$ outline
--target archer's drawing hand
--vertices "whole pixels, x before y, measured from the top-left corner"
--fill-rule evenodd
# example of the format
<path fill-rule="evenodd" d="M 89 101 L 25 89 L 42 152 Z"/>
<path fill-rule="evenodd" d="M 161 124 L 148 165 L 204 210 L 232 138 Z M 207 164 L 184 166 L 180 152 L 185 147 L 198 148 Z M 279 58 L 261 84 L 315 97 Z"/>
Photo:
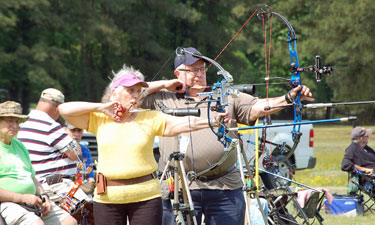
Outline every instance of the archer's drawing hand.
<path fill-rule="evenodd" d="M 116 121 L 122 120 L 121 119 L 121 118 L 125 112 L 125 108 L 124 110 L 120 103 L 121 102 L 115 101 L 110 101 L 112 102 L 103 103 L 100 108 L 100 111 L 107 115 L 108 116 L 112 118 Z"/>
<path fill-rule="evenodd" d="M 181 80 L 177 79 L 171 79 L 173 80 L 169 80 L 165 81 L 164 88 L 168 90 L 169 91 L 179 93 L 184 93 L 185 91 L 185 86 L 183 82 Z"/>

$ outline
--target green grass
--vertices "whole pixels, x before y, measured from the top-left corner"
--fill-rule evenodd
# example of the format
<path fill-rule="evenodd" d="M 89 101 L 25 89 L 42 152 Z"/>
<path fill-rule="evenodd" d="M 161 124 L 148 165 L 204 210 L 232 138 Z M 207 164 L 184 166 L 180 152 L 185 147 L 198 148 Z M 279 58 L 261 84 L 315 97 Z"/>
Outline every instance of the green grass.
<path fill-rule="evenodd" d="M 329 189 L 330 193 L 346 194 L 347 176 L 346 172 L 341 171 L 341 161 L 345 153 L 345 150 L 351 142 L 350 137 L 350 133 L 353 127 L 347 126 L 314 126 L 314 155 L 317 159 L 317 164 L 315 168 L 296 172 L 295 177 L 295 181 L 314 187 L 324 187 Z M 320 212 L 325 220 L 323 223 L 329 225 L 333 224 L 348 225 L 366 225 L 375 224 L 375 214 L 368 213 L 363 216 L 351 217 L 326 215 L 323 211 Z M 375 137 L 373 134 L 369 141 L 369 146 L 375 147 Z M 375 131 L 375 127 L 369 127 L 374 131 Z"/>

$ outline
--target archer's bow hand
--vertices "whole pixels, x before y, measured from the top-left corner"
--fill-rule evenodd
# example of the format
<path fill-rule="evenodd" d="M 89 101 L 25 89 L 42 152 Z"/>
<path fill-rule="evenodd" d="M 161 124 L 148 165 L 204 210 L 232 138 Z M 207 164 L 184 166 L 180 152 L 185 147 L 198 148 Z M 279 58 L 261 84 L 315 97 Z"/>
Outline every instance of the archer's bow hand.
<path fill-rule="evenodd" d="M 313 101 L 316 99 L 312 98 L 312 93 L 311 93 L 309 88 L 308 87 L 303 85 L 303 86 L 300 85 L 296 87 L 291 90 L 290 91 L 291 97 L 294 99 L 297 95 L 300 90 L 301 90 L 301 101 L 305 100 L 309 101 Z M 301 89 L 302 87 L 302 91 Z"/>
<path fill-rule="evenodd" d="M 216 117 L 216 118 L 213 123 L 212 122 L 212 121 L 210 122 L 215 126 L 220 126 L 220 124 L 227 123 L 237 122 L 236 121 L 235 119 L 231 119 L 230 116 L 229 112 L 224 112 L 226 113 L 218 113 Z"/>

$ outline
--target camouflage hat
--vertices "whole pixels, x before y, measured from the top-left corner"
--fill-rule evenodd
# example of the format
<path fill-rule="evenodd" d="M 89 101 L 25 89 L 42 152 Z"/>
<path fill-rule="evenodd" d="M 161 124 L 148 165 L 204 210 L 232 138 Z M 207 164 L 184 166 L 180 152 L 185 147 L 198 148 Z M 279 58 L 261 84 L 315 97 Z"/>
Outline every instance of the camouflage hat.
<path fill-rule="evenodd" d="M 50 88 L 43 90 L 41 94 L 41 99 L 52 101 L 57 103 L 60 104 L 64 103 L 64 96 L 61 91 L 58 90 L 53 88 Z"/>
<path fill-rule="evenodd" d="M 20 122 L 25 122 L 29 117 L 26 115 L 22 115 L 22 108 L 20 104 L 16 102 L 12 101 L 7 101 L 5 102 L 0 104 L 0 117 L 13 117 L 20 118 Z"/>

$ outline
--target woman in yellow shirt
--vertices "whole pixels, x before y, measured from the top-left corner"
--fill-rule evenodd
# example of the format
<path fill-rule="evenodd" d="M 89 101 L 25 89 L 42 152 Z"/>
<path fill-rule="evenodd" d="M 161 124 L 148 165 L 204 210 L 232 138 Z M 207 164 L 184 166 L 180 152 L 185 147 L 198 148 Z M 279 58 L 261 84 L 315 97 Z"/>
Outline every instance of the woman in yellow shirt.
<path fill-rule="evenodd" d="M 153 144 L 155 136 L 175 136 L 181 133 L 198 130 L 208 127 L 208 120 L 195 117 L 177 117 L 166 115 L 160 112 L 136 110 L 143 92 L 143 88 L 147 88 L 148 84 L 138 78 L 139 72 L 131 68 L 125 67 L 117 73 L 109 86 L 111 91 L 110 101 L 106 103 L 71 102 L 60 105 L 59 110 L 64 119 L 73 125 L 93 133 L 97 136 L 98 149 L 99 155 L 97 173 L 101 175 L 100 179 L 106 178 L 106 190 L 102 190 L 103 186 L 97 187 L 94 198 L 94 210 L 95 224 L 126 224 L 128 219 L 131 225 L 162 224 L 162 207 L 160 186 L 155 173 L 158 167 L 153 155 Z M 224 117 L 227 121 L 228 114 L 219 114 L 218 120 Z M 215 119 L 212 123 L 217 124 Z"/>

